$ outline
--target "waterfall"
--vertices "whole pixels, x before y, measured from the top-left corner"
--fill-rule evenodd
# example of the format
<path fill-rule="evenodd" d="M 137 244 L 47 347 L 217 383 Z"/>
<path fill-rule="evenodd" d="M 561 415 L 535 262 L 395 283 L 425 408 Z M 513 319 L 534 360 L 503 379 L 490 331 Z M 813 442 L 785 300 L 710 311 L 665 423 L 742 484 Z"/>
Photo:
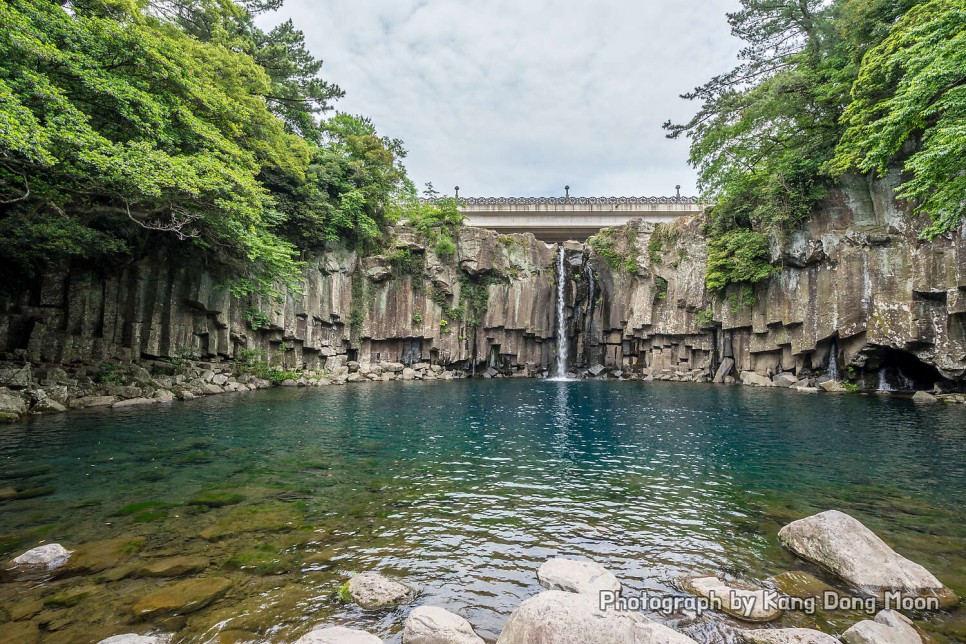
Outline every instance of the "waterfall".
<path fill-rule="evenodd" d="M 833 338 L 830 346 L 828 362 L 828 375 L 834 380 L 839 380 L 839 372 L 837 362 L 837 340 Z"/>
<path fill-rule="evenodd" d="M 566 322 L 564 314 L 565 285 L 565 252 L 562 244 L 558 251 L 557 315 L 557 362 L 556 377 L 561 378 L 566 378 L 566 374 L 568 357 L 568 346 L 566 334 Z"/>
<path fill-rule="evenodd" d="M 589 262 L 585 264 L 585 271 L 588 288 L 588 298 L 583 331 L 584 337 L 584 351 L 583 358 L 585 362 L 591 362 L 591 351 L 588 345 L 594 336 L 593 329 L 593 317 L 595 302 L 595 280 L 593 270 Z"/>
<path fill-rule="evenodd" d="M 897 376 L 901 389 L 907 391 L 911 391 L 916 389 L 914 381 L 905 375 L 901 370 L 902 369 L 897 369 Z"/>
<path fill-rule="evenodd" d="M 878 391 L 894 391 L 893 387 L 888 383 L 886 376 L 886 369 L 887 368 L 883 367 L 878 370 Z"/>

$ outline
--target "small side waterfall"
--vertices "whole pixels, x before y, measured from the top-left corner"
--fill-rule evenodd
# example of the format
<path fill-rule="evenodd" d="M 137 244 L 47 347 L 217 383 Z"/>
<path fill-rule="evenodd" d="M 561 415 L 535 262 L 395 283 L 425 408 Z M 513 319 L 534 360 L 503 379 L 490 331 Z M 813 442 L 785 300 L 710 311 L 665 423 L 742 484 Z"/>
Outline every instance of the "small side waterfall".
<path fill-rule="evenodd" d="M 566 378 L 566 374 L 568 359 L 568 343 L 566 334 L 565 305 L 565 252 L 562 244 L 558 249 L 557 284 L 557 359 L 556 378 Z"/>
<path fill-rule="evenodd" d="M 828 362 L 828 375 L 834 380 L 839 380 L 840 376 L 837 363 L 837 340 L 833 338 L 830 346 Z"/>
<path fill-rule="evenodd" d="M 886 369 L 887 368 L 883 367 L 878 370 L 878 391 L 893 391 L 894 389 L 889 383 L 886 376 Z"/>

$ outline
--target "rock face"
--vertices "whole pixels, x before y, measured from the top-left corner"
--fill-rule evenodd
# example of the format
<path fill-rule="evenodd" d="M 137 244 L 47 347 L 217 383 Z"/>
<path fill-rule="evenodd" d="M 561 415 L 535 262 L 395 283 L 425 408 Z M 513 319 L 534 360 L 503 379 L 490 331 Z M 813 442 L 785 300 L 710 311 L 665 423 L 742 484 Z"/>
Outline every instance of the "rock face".
<path fill-rule="evenodd" d="M 294 644 L 382 644 L 382 640 L 375 636 L 360 630 L 342 627 L 332 627 L 313 631 L 299 638 Z"/>
<path fill-rule="evenodd" d="M 635 612 L 606 612 L 599 609 L 597 598 L 588 595 L 551 590 L 543 592 L 520 605 L 511 615 L 496 644 L 695 644 L 693 640 L 662 625 L 647 619 Z"/>
<path fill-rule="evenodd" d="M 910 620 L 903 615 L 893 610 L 882 610 L 875 616 L 874 621 L 866 620 L 859 622 L 851 627 L 842 634 L 841 640 L 847 644 L 921 644 L 922 639 Z"/>
<path fill-rule="evenodd" d="M 687 580 L 684 584 L 685 588 L 695 594 L 709 599 L 713 608 L 719 609 L 732 616 L 745 621 L 754 622 L 766 622 L 774 620 L 782 615 L 782 611 L 776 606 L 771 606 L 768 599 L 769 595 L 764 589 L 750 590 L 730 586 L 716 577 L 704 577 Z"/>
<path fill-rule="evenodd" d="M 485 644 L 483 639 L 476 635 L 469 622 L 462 617 L 440 607 L 423 606 L 415 609 L 411 612 L 405 623 L 402 638 L 403 644 Z"/>
<path fill-rule="evenodd" d="M 779 541 L 795 554 L 828 570 L 858 590 L 881 597 L 890 592 L 897 592 L 904 597 L 937 597 L 942 607 L 958 604 L 958 597 L 923 567 L 897 554 L 875 534 L 851 516 L 835 510 L 831 510 L 789 523 L 778 532 Z"/>
<path fill-rule="evenodd" d="M 607 590 L 619 593 L 621 589 L 621 584 L 614 575 L 595 562 L 574 560 L 562 558 L 554 558 L 542 564 L 537 573 L 537 578 L 541 586 L 549 590 L 560 590 L 570 592 L 591 594 L 598 597 L 600 591 Z"/>
<path fill-rule="evenodd" d="M 66 564 L 72 553 L 59 544 L 55 543 L 53 544 L 46 544 L 29 550 L 12 560 L 12 564 L 14 568 L 53 570 L 61 567 Z"/>
<path fill-rule="evenodd" d="M 397 604 L 411 595 L 412 591 L 409 587 L 374 572 L 363 572 L 351 578 L 348 585 L 348 591 L 354 601 L 364 609 L 377 609 Z"/>
<path fill-rule="evenodd" d="M 803 628 L 788 628 L 786 629 L 774 629 L 741 631 L 739 634 L 741 639 L 749 644 L 838 644 L 839 640 L 829 635 L 816 630 Z"/>

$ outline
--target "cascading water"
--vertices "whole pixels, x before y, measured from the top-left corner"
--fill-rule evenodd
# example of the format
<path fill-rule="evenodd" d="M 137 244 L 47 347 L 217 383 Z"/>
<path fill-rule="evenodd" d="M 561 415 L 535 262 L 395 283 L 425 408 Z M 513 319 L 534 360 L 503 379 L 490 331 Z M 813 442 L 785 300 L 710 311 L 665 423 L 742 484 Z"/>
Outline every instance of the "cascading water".
<path fill-rule="evenodd" d="M 556 378 L 566 378 L 566 374 L 568 358 L 568 344 L 566 334 L 566 321 L 564 316 L 565 282 L 565 253 L 562 245 L 558 249 L 557 294 L 557 359 Z"/>
<path fill-rule="evenodd" d="M 828 364 L 828 375 L 834 380 L 839 380 L 839 372 L 837 364 L 837 341 L 833 339 L 830 346 Z"/>
<path fill-rule="evenodd" d="M 886 369 L 887 368 L 883 367 L 878 370 L 878 391 L 893 391 L 894 389 L 889 383 L 887 379 Z"/>

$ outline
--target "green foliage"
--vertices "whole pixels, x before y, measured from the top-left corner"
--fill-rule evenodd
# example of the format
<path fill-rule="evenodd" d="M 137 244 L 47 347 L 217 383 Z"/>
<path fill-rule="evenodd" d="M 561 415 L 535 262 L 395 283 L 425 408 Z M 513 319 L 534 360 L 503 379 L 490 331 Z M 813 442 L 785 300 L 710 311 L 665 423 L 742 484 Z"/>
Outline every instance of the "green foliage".
<path fill-rule="evenodd" d="M 267 361 L 263 351 L 256 349 L 238 349 L 235 354 L 235 366 L 240 373 L 250 374 L 262 379 L 270 379 L 272 371 Z"/>
<path fill-rule="evenodd" d="M 892 28 L 886 39 L 866 53 L 851 91 L 852 101 L 841 118 L 848 127 L 838 145 L 835 158 L 829 165 L 834 173 L 841 173 L 854 169 L 885 174 L 901 154 L 904 144 L 917 143 L 915 152 L 904 161 L 904 168 L 911 176 L 898 189 L 898 196 L 915 201 L 917 212 L 928 214 L 934 222 L 923 234 L 929 238 L 956 228 L 966 212 L 966 175 L 963 171 L 963 160 L 966 156 L 966 4 L 961 0 L 931 0 L 910 9 Z"/>
<path fill-rule="evenodd" d="M 351 291 L 352 297 L 349 322 L 350 334 L 353 338 L 358 339 L 364 320 L 366 305 L 365 299 L 367 290 L 366 279 L 360 274 L 354 273 L 351 278 Z"/>
<path fill-rule="evenodd" d="M 451 257 L 457 252 L 456 241 L 459 228 L 464 224 L 465 217 L 460 210 L 461 203 L 458 199 L 446 197 L 438 197 L 431 184 L 427 183 L 424 200 L 410 199 L 403 209 L 403 217 L 408 224 L 413 227 L 420 236 L 433 246 L 437 255 L 444 259 Z"/>
<path fill-rule="evenodd" d="M 274 384 L 279 384 L 287 380 L 298 380 L 301 376 L 300 372 L 288 370 L 271 370 L 268 374 L 268 380 Z"/>
<path fill-rule="evenodd" d="M 655 227 L 650 237 L 648 245 L 648 256 L 651 264 L 656 265 L 663 263 L 663 253 L 667 246 L 671 246 L 676 242 L 678 235 L 676 226 L 673 224 L 667 224 L 659 223 Z"/>
<path fill-rule="evenodd" d="M 664 278 L 659 276 L 655 276 L 654 281 L 654 285 L 655 289 L 654 294 L 654 301 L 656 302 L 665 300 L 667 297 L 669 285 L 668 281 Z"/>
<path fill-rule="evenodd" d="M 603 228 L 596 234 L 588 239 L 588 242 L 598 255 L 612 268 L 634 274 L 638 272 L 636 243 L 637 235 L 637 228 L 631 225 L 626 225 L 616 228 Z"/>
<path fill-rule="evenodd" d="M 707 249 L 706 287 L 713 291 L 719 290 L 731 283 L 747 282 L 752 283 L 766 279 L 777 273 L 778 269 L 770 264 L 770 258 L 767 235 L 742 228 L 738 228 L 709 239 Z"/>
<path fill-rule="evenodd" d="M 754 289 L 750 286 L 744 284 L 739 287 L 734 287 L 728 297 L 728 301 L 732 315 L 736 315 L 744 308 L 751 308 L 755 303 L 755 298 Z"/>
<path fill-rule="evenodd" d="M 351 594 L 349 590 L 349 582 L 347 581 L 339 587 L 336 594 L 337 599 L 342 603 L 347 604 L 353 603 L 353 599 Z"/>
<path fill-rule="evenodd" d="M 244 318 L 249 327 L 255 331 L 261 330 L 269 327 L 271 323 L 271 319 L 269 315 L 254 306 L 251 306 L 244 311 Z"/>
<path fill-rule="evenodd" d="M 710 326 L 713 321 L 713 310 L 710 308 L 705 308 L 698 311 L 695 318 L 696 323 L 699 327 L 703 327 Z"/>
<path fill-rule="evenodd" d="M 102 362 L 93 378 L 94 381 L 103 384 L 123 385 L 127 381 L 127 377 L 130 373 L 129 367 L 122 364 L 110 362 Z"/>

